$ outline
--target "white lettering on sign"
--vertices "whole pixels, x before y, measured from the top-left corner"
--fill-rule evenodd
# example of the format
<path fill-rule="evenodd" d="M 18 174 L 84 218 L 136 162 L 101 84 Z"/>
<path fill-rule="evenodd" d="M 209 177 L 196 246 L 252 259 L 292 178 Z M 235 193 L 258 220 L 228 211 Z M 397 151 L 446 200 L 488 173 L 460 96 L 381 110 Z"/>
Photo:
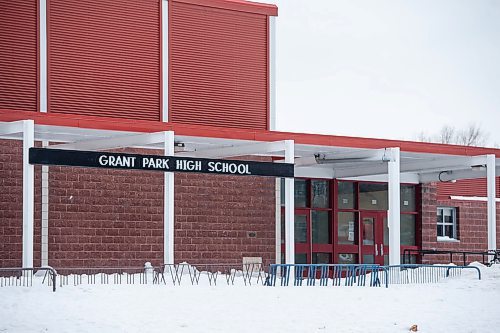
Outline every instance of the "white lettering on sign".
<path fill-rule="evenodd" d="M 176 170 L 189 171 L 201 171 L 202 169 L 202 165 L 201 161 L 180 160 L 179 160 L 177 160 L 176 163 Z"/>
<path fill-rule="evenodd" d="M 168 170 L 169 170 L 169 164 L 168 166 L 169 159 L 161 158 L 152 158 L 144 157 L 142 163 L 143 168 L 163 169 Z"/>
<path fill-rule="evenodd" d="M 135 161 L 136 157 L 130 156 L 113 156 L 101 155 L 98 160 L 99 164 L 102 166 L 123 167 L 131 167 L 131 168 L 135 167 Z"/>
<path fill-rule="evenodd" d="M 208 162 L 208 172 L 212 172 L 229 173 L 233 174 L 250 175 L 249 166 L 248 164 L 242 164 L 223 162 L 214 162 L 210 161 L 212 162 Z"/>

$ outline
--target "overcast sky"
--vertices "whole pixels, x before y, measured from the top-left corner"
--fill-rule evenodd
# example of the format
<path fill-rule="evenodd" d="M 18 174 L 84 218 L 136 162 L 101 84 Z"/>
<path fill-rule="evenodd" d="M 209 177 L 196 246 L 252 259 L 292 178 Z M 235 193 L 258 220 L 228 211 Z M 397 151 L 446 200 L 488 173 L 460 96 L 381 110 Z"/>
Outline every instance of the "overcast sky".
<path fill-rule="evenodd" d="M 414 139 L 418 132 L 437 133 L 444 124 L 463 128 L 473 121 L 490 134 L 490 145 L 500 144 L 500 0 L 313 0 L 276 0 L 280 15 L 276 18 L 277 34 L 277 130 L 286 131 L 397 139 Z"/>

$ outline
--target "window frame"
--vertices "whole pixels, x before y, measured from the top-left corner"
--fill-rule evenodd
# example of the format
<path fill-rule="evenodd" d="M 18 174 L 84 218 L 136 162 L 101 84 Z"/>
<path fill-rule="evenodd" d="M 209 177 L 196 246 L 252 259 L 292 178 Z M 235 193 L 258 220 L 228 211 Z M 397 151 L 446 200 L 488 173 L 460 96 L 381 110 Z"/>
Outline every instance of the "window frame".
<path fill-rule="evenodd" d="M 457 207 L 447 206 L 436 206 L 436 226 L 442 228 L 442 236 L 436 229 L 437 235 L 437 241 L 459 241 L 458 234 L 458 218 L 457 211 L 458 213 Z M 442 221 L 439 221 L 439 215 L 440 210 L 443 211 L 442 215 L 444 218 L 444 212 L 446 210 L 450 210 L 452 214 L 452 223 L 445 222 L 443 217 Z M 452 233 L 451 237 L 445 234 L 445 226 L 452 226 Z"/>

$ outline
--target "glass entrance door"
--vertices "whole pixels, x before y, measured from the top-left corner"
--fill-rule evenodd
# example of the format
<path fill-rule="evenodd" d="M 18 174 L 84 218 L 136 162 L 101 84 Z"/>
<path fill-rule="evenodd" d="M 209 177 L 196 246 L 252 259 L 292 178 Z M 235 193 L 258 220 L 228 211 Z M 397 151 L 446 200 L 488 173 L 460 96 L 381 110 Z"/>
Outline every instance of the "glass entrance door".
<path fill-rule="evenodd" d="M 388 245 L 388 235 L 387 212 L 361 212 L 360 225 L 360 230 L 361 242 L 360 247 L 361 253 L 360 257 L 361 263 L 370 264 L 378 264 L 383 265 L 388 263 L 389 246 Z"/>

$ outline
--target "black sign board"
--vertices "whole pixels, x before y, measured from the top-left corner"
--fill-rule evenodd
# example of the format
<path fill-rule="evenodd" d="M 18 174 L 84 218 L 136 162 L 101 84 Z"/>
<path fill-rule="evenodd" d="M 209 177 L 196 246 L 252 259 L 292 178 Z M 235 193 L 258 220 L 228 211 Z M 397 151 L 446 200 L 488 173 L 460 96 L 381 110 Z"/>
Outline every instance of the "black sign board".
<path fill-rule="evenodd" d="M 88 151 L 66 150 L 43 148 L 30 148 L 29 153 L 29 164 L 36 164 L 87 167 L 103 168 L 145 170 L 167 172 L 189 172 L 246 176 L 294 177 L 294 164 L 263 162 L 213 159 L 181 157 L 102 152 Z"/>

